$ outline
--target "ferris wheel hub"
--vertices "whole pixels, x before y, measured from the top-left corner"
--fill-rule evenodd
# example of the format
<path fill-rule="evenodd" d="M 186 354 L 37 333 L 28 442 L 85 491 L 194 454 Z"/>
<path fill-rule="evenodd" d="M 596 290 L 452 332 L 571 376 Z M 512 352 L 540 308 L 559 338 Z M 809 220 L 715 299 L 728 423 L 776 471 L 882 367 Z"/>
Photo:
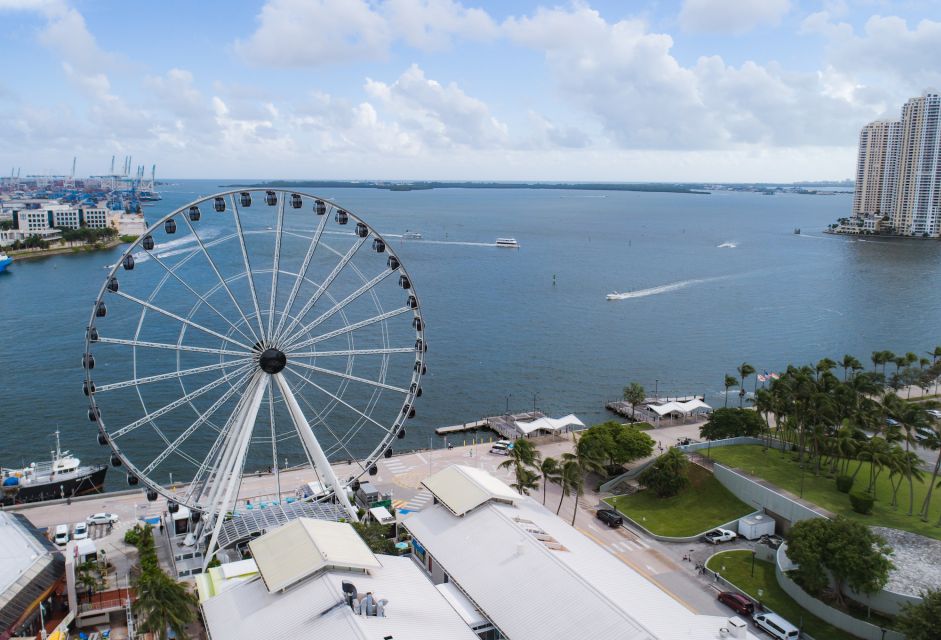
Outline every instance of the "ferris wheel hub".
<path fill-rule="evenodd" d="M 281 350 L 270 348 L 262 352 L 259 358 L 259 365 L 262 370 L 269 374 L 273 375 L 279 373 L 285 368 L 287 361 L 286 355 Z"/>

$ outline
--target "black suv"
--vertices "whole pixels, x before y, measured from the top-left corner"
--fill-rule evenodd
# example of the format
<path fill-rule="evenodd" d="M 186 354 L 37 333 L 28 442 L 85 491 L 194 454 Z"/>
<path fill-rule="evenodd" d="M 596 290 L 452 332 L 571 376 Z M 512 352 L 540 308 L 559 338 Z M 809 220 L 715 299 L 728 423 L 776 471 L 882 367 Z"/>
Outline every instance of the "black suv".
<path fill-rule="evenodd" d="M 597 518 L 612 528 L 623 526 L 623 518 L 618 512 L 612 509 L 602 509 L 597 511 Z"/>

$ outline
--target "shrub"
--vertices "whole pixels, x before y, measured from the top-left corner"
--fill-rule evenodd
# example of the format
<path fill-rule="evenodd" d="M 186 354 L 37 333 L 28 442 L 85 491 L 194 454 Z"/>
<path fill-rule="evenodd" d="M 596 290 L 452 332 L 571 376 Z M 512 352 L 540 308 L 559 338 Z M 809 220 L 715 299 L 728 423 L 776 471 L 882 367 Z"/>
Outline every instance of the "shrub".
<path fill-rule="evenodd" d="M 670 497 L 676 495 L 690 484 L 688 476 L 688 462 L 685 456 L 677 449 L 672 449 L 660 456 L 639 475 L 638 481 L 645 487 L 654 491 L 658 497 Z"/>
<path fill-rule="evenodd" d="M 866 515 L 872 512 L 874 501 L 873 496 L 867 493 L 858 491 L 849 492 L 849 499 L 853 510 L 860 514 Z"/>
<path fill-rule="evenodd" d="M 849 494 L 852 488 L 854 481 L 854 477 L 847 475 L 840 475 L 836 477 L 836 486 L 838 490 L 843 493 Z"/>

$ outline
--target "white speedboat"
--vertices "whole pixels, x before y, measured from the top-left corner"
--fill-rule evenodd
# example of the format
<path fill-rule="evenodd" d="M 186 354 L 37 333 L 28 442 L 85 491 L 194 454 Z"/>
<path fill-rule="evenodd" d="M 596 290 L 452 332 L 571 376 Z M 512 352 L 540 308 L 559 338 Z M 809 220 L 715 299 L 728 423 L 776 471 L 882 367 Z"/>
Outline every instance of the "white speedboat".
<path fill-rule="evenodd" d="M 606 299 L 609 300 L 616 300 L 620 299 L 620 295 L 617 291 L 607 294 Z"/>
<path fill-rule="evenodd" d="M 408 240 L 421 240 L 423 237 L 421 233 L 412 231 L 406 231 L 402 236 L 403 239 Z"/>
<path fill-rule="evenodd" d="M 515 238 L 497 238 L 495 243 L 497 247 L 514 248 L 519 248 L 519 244 Z"/>

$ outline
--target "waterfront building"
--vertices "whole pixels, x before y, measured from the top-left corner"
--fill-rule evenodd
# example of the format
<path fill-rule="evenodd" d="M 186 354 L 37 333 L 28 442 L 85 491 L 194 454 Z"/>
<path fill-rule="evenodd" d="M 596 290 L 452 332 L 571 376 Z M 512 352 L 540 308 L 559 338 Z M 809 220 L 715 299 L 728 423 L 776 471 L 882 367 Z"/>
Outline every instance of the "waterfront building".
<path fill-rule="evenodd" d="M 882 198 L 885 191 L 888 157 L 897 158 L 897 154 L 891 151 L 891 141 L 897 139 L 898 122 L 882 121 L 870 122 L 860 130 L 853 212 L 854 217 L 880 212 L 882 205 Z M 895 137 L 891 132 L 895 128 Z"/>
<path fill-rule="evenodd" d="M 61 238 L 60 228 L 75 229 L 83 228 L 102 229 L 110 227 L 116 229 L 120 235 L 141 236 L 146 230 L 146 222 L 141 214 L 127 213 L 121 210 L 112 210 L 107 207 L 105 202 L 76 204 L 65 203 L 55 200 L 24 199 L 3 201 L 0 205 L 0 220 L 5 219 L 13 223 L 13 229 L 0 231 L 0 246 L 8 245 L 18 240 L 22 241 L 31 236 L 37 236 L 47 241 L 55 241 Z"/>
<path fill-rule="evenodd" d="M 21 514 L 0 511 L 0 616 L 0 638 L 15 636 L 36 636 L 42 619 L 48 624 L 64 617 L 64 603 L 54 595 L 64 584 L 65 561 L 62 555 L 46 537 Z M 45 609 L 41 615 L 40 606 Z"/>
<path fill-rule="evenodd" d="M 429 477 L 422 483 L 434 496 L 434 504 L 404 517 L 401 524 L 412 534 L 413 557 L 437 586 L 452 585 L 447 589 L 465 601 L 474 613 L 492 624 L 498 636 L 518 640 L 570 640 L 574 638 L 618 638 L 626 640 L 690 639 L 703 640 L 728 636 L 735 626 L 724 616 L 697 615 L 535 500 L 519 494 L 498 479 L 477 468 L 454 465 Z M 754 636 L 742 629 L 740 637 L 754 640 Z"/>
<path fill-rule="evenodd" d="M 334 640 L 363 640 L 388 638 L 420 640 L 480 640 L 475 633 L 449 601 L 423 574 L 420 568 L 407 557 L 376 555 L 369 549 L 350 524 L 302 518 L 269 532 L 249 543 L 255 566 L 241 562 L 221 565 L 218 572 L 222 579 L 199 576 L 201 607 L 210 640 L 253 640 L 259 638 L 330 638 Z M 226 568 L 230 565 L 232 569 L 226 579 Z"/>

